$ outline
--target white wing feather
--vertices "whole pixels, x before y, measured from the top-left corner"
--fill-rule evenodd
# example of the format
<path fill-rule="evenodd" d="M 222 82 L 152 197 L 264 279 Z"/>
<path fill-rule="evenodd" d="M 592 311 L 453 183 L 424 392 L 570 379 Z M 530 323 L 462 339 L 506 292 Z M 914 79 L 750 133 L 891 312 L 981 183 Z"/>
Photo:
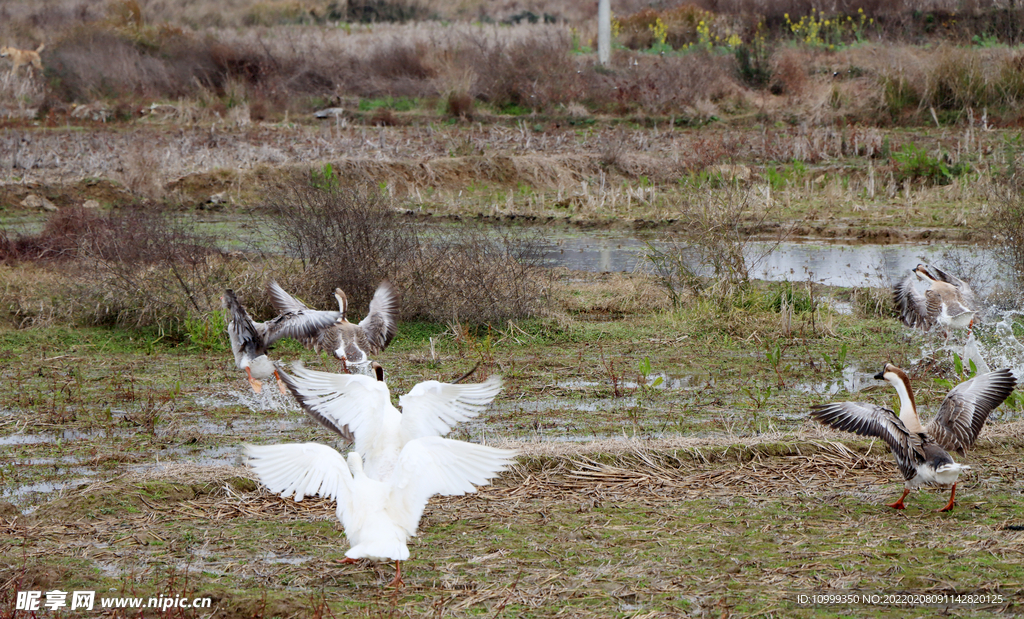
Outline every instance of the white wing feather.
<path fill-rule="evenodd" d="M 502 379 L 498 376 L 492 376 L 482 383 L 468 384 L 452 384 L 435 381 L 427 381 L 416 384 L 409 393 L 399 397 L 399 404 L 402 408 L 402 428 L 408 439 L 430 436 L 439 436 L 447 434 L 454 425 L 477 416 L 489 406 L 502 389 Z"/>
<path fill-rule="evenodd" d="M 295 501 L 300 501 L 306 496 L 318 496 L 337 499 L 341 503 L 348 502 L 349 490 L 352 480 L 348 464 L 342 455 L 330 447 L 315 443 L 258 446 L 254 445 L 244 445 L 244 450 L 249 459 L 248 464 L 259 477 L 261 482 L 273 492 L 285 497 L 292 495 Z"/>
<path fill-rule="evenodd" d="M 299 363 L 293 363 L 291 376 L 282 372 L 282 378 L 304 409 L 327 420 L 341 430 L 347 427 L 356 438 L 376 436 L 381 432 L 383 415 L 390 405 L 390 393 L 386 384 L 367 376 L 355 374 L 337 374 L 306 369 Z"/>
<path fill-rule="evenodd" d="M 403 449 L 389 481 L 392 487 L 390 495 L 391 513 L 396 523 L 414 535 L 424 508 L 431 495 L 459 495 L 475 492 L 477 486 L 487 485 L 490 479 L 496 476 L 509 465 L 516 455 L 515 451 L 494 448 L 435 436 L 416 439 L 407 443 Z"/>

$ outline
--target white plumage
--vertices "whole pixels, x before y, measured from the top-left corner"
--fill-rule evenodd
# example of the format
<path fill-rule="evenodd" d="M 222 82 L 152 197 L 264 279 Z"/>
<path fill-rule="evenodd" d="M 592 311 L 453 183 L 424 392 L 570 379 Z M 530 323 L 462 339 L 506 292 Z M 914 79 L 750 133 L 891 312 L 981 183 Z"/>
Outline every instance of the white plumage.
<path fill-rule="evenodd" d="M 434 436 L 411 440 L 401 450 L 388 477 L 379 481 L 367 477 L 359 452 L 350 452 L 347 459 L 334 449 L 317 443 L 245 446 L 250 465 L 263 483 L 273 492 L 300 501 L 307 496 L 317 495 L 337 500 L 337 512 L 351 546 L 345 554 L 350 559 L 405 560 L 409 557 L 408 538 L 416 535 L 418 524 L 429 498 L 434 495 L 459 495 L 475 492 L 477 486 L 485 485 L 511 462 L 516 452 Z M 401 583 L 400 566 L 396 565 L 395 585 Z"/>
<path fill-rule="evenodd" d="M 502 382 L 500 376 L 493 376 L 481 383 L 460 384 L 444 383 L 432 380 L 419 383 L 398 399 L 401 412 L 391 404 L 391 395 L 386 383 L 364 375 L 328 373 L 306 369 L 300 364 L 293 364 L 291 375 L 279 370 L 281 377 L 305 411 L 320 423 L 354 442 L 354 450 L 363 455 L 366 475 L 375 480 L 385 480 L 395 466 L 402 448 L 410 441 L 419 438 L 447 434 L 455 424 L 476 417 L 491 403 L 501 390 Z"/>

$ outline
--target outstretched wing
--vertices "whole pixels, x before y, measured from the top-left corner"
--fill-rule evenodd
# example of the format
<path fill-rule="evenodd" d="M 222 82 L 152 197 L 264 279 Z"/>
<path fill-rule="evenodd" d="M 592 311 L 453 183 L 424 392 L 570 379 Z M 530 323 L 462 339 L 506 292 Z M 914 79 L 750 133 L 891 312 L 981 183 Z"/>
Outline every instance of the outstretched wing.
<path fill-rule="evenodd" d="M 282 289 L 275 280 L 270 280 L 267 290 L 276 311 L 280 312 L 279 316 L 266 323 L 268 330 L 267 338 L 269 343 L 286 337 L 298 340 L 308 347 L 314 346 L 320 333 L 336 323 L 341 316 L 341 312 L 311 309 Z"/>
<path fill-rule="evenodd" d="M 925 265 L 929 271 L 936 279 L 950 284 L 958 289 L 965 304 L 969 307 L 975 307 L 975 296 L 973 290 L 968 283 L 932 265 Z"/>
<path fill-rule="evenodd" d="M 236 356 L 236 363 L 238 362 L 240 353 L 244 353 L 252 358 L 266 353 L 267 343 L 262 332 L 258 329 L 247 312 L 238 300 L 232 289 L 226 289 L 222 299 L 223 304 L 230 314 L 230 320 L 227 327 L 233 350 Z"/>
<path fill-rule="evenodd" d="M 397 293 L 392 284 L 385 279 L 378 287 L 369 305 L 369 312 L 358 324 L 363 330 L 366 335 L 370 348 L 370 354 L 378 354 L 385 349 L 397 332 L 397 320 L 399 309 L 399 301 Z"/>
<path fill-rule="evenodd" d="M 839 430 L 852 432 L 860 435 L 880 438 L 889 446 L 896 459 L 899 469 L 906 480 L 913 479 L 917 475 L 916 467 L 925 461 L 924 448 L 925 439 L 922 435 L 909 432 L 893 411 L 876 405 L 850 402 L 836 402 L 812 407 L 811 417 L 821 423 Z"/>
<path fill-rule="evenodd" d="M 502 380 L 500 376 L 494 375 L 482 383 L 456 384 L 427 381 L 416 384 L 409 393 L 399 397 L 399 404 L 402 408 L 402 428 L 408 439 L 430 436 L 442 436 L 448 433 L 454 425 L 479 415 L 494 399 L 502 389 Z"/>
<path fill-rule="evenodd" d="M 344 502 L 348 501 L 350 484 L 352 476 L 345 458 L 333 448 L 317 443 L 263 445 L 243 445 L 250 466 L 267 488 L 283 497 L 294 496 L 294 500 L 300 501 L 306 496 L 319 496 Z"/>
<path fill-rule="evenodd" d="M 1016 380 L 1009 369 L 1002 369 L 977 376 L 956 386 L 944 399 L 936 416 L 924 429 L 939 445 L 948 450 L 955 450 L 962 453 L 973 445 L 990 413 L 1010 396 L 1016 386 Z"/>
<path fill-rule="evenodd" d="M 293 363 L 291 375 L 278 368 L 279 374 L 303 409 L 319 423 L 355 443 L 355 437 L 370 437 L 380 432 L 386 407 L 390 406 L 390 394 L 386 384 L 367 376 L 355 374 L 337 374 L 306 369 L 301 363 Z"/>
<path fill-rule="evenodd" d="M 893 301 L 902 322 L 909 327 L 916 327 L 927 329 L 932 326 L 934 320 L 930 317 L 927 301 L 924 295 L 915 288 L 916 275 L 912 273 L 893 287 Z"/>
<path fill-rule="evenodd" d="M 268 345 L 282 338 L 292 338 L 307 344 L 315 339 L 315 336 L 335 323 L 341 313 L 334 311 L 306 310 L 299 312 L 290 312 L 282 314 L 266 322 L 267 332 L 266 339 Z"/>
<path fill-rule="evenodd" d="M 278 313 L 298 312 L 310 309 L 307 306 L 284 290 L 275 280 L 269 280 L 267 287 L 267 291 L 270 297 L 272 305 Z"/>
<path fill-rule="evenodd" d="M 409 442 L 403 447 L 395 467 L 388 481 L 392 486 L 389 497 L 390 513 L 398 524 L 414 535 L 424 507 L 432 495 L 459 495 L 475 492 L 477 487 L 485 485 L 509 465 L 517 454 L 513 451 L 437 437 L 424 437 Z"/>

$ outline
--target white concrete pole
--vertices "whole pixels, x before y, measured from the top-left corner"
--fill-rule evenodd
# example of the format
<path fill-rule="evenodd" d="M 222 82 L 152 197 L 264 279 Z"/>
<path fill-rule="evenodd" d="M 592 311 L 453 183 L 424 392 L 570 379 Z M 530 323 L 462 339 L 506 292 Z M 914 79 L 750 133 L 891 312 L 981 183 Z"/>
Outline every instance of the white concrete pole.
<path fill-rule="evenodd" d="M 600 65 L 607 65 L 610 59 L 611 41 L 611 17 L 610 0 L 599 0 L 598 15 L 598 54 Z"/>

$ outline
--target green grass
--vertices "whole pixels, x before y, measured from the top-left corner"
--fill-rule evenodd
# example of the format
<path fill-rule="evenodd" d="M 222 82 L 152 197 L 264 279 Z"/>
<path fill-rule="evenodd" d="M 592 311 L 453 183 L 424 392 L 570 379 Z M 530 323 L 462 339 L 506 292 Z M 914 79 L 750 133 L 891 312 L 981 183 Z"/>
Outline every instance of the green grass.
<path fill-rule="evenodd" d="M 987 429 L 977 450 L 967 458 L 976 471 L 958 487 L 958 508 L 948 515 L 933 512 L 947 500 L 945 491 L 914 492 L 902 514 L 886 508 L 902 487 L 890 456 L 875 442 L 842 436 L 853 457 L 819 437 L 803 412 L 832 397 L 803 387 L 837 380 L 837 360 L 871 374 L 887 359 L 901 364 L 916 356 L 927 337 L 911 336 L 892 319 L 855 303 L 853 315 L 832 314 L 823 298 L 852 298 L 852 291 L 757 283 L 737 295 L 667 310 L 644 308 L 614 316 L 592 310 L 610 295 L 602 276 L 579 277 L 564 298 L 580 311 L 571 317 L 530 319 L 499 329 L 457 329 L 433 323 L 402 323 L 394 343 L 381 356 L 393 394 L 405 393 L 416 381 L 456 377 L 480 362 L 475 378 L 500 372 L 506 389 L 480 421 L 455 428 L 455 439 L 525 440 L 518 467 L 475 495 L 431 500 L 404 570 L 407 586 L 396 592 L 383 586 L 394 576 L 390 564 L 340 564 L 347 546 L 331 502 L 311 498 L 299 504 L 264 494 L 236 465 L 241 442 L 335 441 L 292 406 L 257 406 L 228 352 L 121 330 L 55 327 L 0 331 L 3 350 L 0 435 L 28 434 L 40 440 L 2 447 L 0 481 L 9 488 L 79 480 L 60 491 L 19 494 L 8 500 L 36 510 L 6 524 L 0 540 L 0 579 L 21 582 L 22 589 L 72 586 L 144 596 L 173 593 L 216 597 L 217 612 L 231 617 L 316 615 L 321 607 L 337 616 L 636 617 L 700 613 L 765 616 L 904 616 L 909 608 L 892 605 L 801 606 L 796 594 L 846 591 L 865 593 L 989 593 L 1018 597 L 1022 580 L 1019 538 L 1004 527 L 1024 523 L 1016 464 L 1020 441 L 1000 423 Z M 274 348 L 276 357 L 330 370 L 336 363 L 291 343 Z M 620 439 L 625 435 L 639 449 L 575 448 L 564 439 Z M 918 402 L 933 409 L 944 389 L 920 380 Z M 834 397 L 887 403 L 891 395 L 882 387 Z M 780 325 L 782 300 L 795 309 L 788 334 Z M 960 616 L 989 616 L 981 606 L 958 608 Z M 665 376 L 658 388 L 638 385 L 642 377 Z M 1020 411 L 1006 411 L 1006 421 L 1019 421 Z"/>

